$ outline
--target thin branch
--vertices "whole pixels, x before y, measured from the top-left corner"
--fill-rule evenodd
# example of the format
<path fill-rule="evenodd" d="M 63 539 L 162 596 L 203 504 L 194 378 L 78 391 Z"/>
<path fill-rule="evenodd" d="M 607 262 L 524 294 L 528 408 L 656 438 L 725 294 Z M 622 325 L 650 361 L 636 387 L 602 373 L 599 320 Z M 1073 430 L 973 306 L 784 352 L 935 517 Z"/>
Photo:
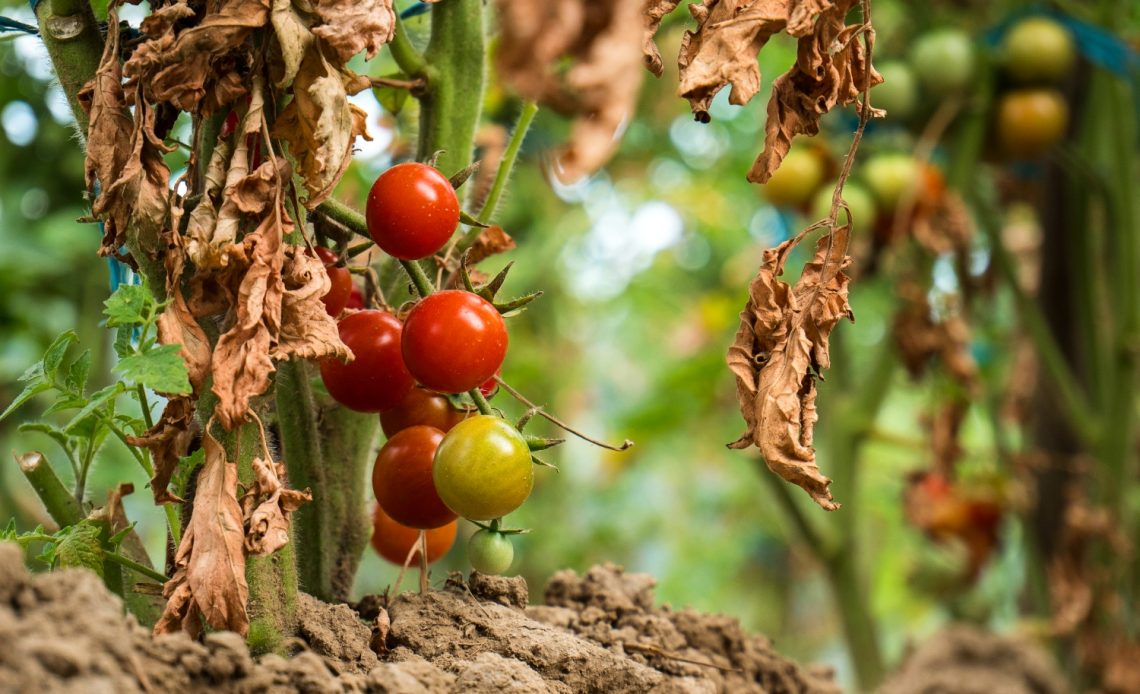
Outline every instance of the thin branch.
<path fill-rule="evenodd" d="M 620 446 L 615 446 L 592 438 L 574 429 L 564 422 L 548 413 L 540 406 L 536 405 L 507 383 L 497 375 L 494 380 L 511 395 L 527 406 L 536 414 L 551 422 L 565 431 L 585 441 L 606 449 L 616 451 L 625 451 L 634 445 L 633 441 L 626 438 Z"/>
<path fill-rule="evenodd" d="M 167 582 L 169 578 L 163 574 L 151 568 L 145 566 L 115 552 L 104 551 L 103 558 L 111 561 L 125 568 L 163 584 Z"/>
<path fill-rule="evenodd" d="M 423 56 L 412 44 L 408 36 L 406 26 L 397 14 L 395 25 L 395 34 L 393 39 L 389 44 L 389 48 L 396 63 L 405 74 L 414 77 L 422 76 L 426 72 L 427 64 Z"/>

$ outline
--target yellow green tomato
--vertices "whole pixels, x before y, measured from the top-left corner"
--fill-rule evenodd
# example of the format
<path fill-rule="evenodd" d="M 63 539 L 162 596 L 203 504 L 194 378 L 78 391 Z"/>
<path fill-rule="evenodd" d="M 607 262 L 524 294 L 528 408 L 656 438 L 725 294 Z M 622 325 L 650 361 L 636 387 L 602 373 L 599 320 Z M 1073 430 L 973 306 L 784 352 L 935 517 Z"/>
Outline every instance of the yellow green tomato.
<path fill-rule="evenodd" d="M 454 426 L 444 437 L 436 451 L 433 466 L 433 478 L 437 492 L 446 506 L 460 516 L 473 520 L 491 520 L 503 517 L 518 508 L 530 495 L 533 485 L 533 469 L 530 450 L 523 436 L 510 424 L 497 416 L 479 415 L 467 419 Z"/>
<path fill-rule="evenodd" d="M 1076 60 L 1076 50 L 1071 32 L 1063 25 L 1050 17 L 1036 16 L 1021 20 L 1006 33 L 1002 45 L 1006 71 L 1013 80 L 1024 83 L 1055 82 L 1064 78 L 1072 69 Z"/>
<path fill-rule="evenodd" d="M 845 184 L 843 191 L 843 198 L 851 212 L 850 217 L 841 207 L 837 218 L 840 225 L 848 223 L 853 219 L 853 226 L 858 229 L 870 229 L 874 224 L 877 214 L 877 206 L 874 198 L 870 192 L 860 184 L 850 181 Z M 812 208 L 811 221 L 816 221 L 828 217 L 830 213 L 834 184 L 823 187 L 815 197 Z"/>
<path fill-rule="evenodd" d="M 824 171 L 823 163 L 817 155 L 805 149 L 792 149 L 787 154 L 776 171 L 762 188 L 764 195 L 770 203 L 778 207 L 798 207 L 806 204 L 822 182 Z"/>
<path fill-rule="evenodd" d="M 482 573 L 492 575 L 502 574 L 510 568 L 514 557 L 514 550 L 512 542 L 507 535 L 497 532 L 481 529 L 471 536 L 468 542 L 468 559 L 473 569 Z"/>
<path fill-rule="evenodd" d="M 974 50 L 971 38 L 965 33 L 955 29 L 940 29 L 926 34 L 918 38 L 914 44 L 910 54 L 910 62 L 920 83 L 932 96 L 944 96 L 963 91 L 971 84 L 974 73 Z"/>
<path fill-rule="evenodd" d="M 920 172 L 917 162 L 910 154 L 899 152 L 874 155 L 868 160 L 862 171 L 862 176 L 882 209 L 892 213 L 902 199 L 913 191 L 917 184 Z"/>

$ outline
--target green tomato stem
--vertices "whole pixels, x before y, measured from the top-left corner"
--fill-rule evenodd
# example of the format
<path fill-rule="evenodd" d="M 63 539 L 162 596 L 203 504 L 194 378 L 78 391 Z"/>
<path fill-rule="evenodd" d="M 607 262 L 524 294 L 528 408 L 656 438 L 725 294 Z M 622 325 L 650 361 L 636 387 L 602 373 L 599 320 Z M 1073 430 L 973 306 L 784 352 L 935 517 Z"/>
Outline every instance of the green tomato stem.
<path fill-rule="evenodd" d="M 167 576 L 149 567 L 143 565 L 119 554 L 114 552 L 104 552 L 103 555 L 105 559 L 113 562 L 125 568 L 152 579 L 159 583 L 165 583 L 169 580 Z"/>
<path fill-rule="evenodd" d="M 489 403 L 478 388 L 474 388 L 467 393 L 471 397 L 481 414 L 488 415 L 494 414 Z"/>

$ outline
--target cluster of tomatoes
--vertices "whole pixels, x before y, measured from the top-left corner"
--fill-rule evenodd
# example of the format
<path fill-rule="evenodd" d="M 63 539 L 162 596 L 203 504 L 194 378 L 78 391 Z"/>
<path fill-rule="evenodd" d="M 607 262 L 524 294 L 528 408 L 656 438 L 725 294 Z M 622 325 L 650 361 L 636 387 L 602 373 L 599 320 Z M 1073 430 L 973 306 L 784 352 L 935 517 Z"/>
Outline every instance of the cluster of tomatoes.
<path fill-rule="evenodd" d="M 333 286 L 323 299 L 329 314 L 338 317 L 339 336 L 356 357 L 350 363 L 330 359 L 319 364 L 326 391 L 340 404 L 358 412 L 379 413 L 387 440 L 376 458 L 372 478 L 375 495 L 373 546 L 383 558 L 405 565 L 421 530 L 426 532 L 426 562 L 434 561 L 447 552 L 455 540 L 457 517 L 490 524 L 471 537 L 467 550 L 473 568 L 486 573 L 502 573 L 513 562 L 513 546 L 497 522 L 528 499 L 534 482 L 530 447 L 521 432 L 501 418 L 458 407 L 447 397 L 478 390 L 482 398 L 493 394 L 508 345 L 506 325 L 498 307 L 480 295 L 464 290 L 435 291 L 417 301 L 402 319 L 387 311 L 370 308 L 344 313 L 354 291 L 349 270 L 337 264 L 337 256 L 326 249 L 316 249 L 327 268 Z M 434 255 L 449 241 L 461 218 L 458 199 L 449 179 L 427 164 L 405 162 L 380 174 L 369 194 L 366 216 L 370 235 L 381 250 L 400 260 L 414 261 Z"/>

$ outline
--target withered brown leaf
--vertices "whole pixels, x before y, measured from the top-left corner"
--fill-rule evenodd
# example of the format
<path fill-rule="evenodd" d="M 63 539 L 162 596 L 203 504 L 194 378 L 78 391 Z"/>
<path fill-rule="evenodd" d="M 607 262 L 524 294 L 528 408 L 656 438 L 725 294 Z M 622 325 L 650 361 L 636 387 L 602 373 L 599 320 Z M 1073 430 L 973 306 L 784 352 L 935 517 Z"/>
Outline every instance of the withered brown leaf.
<path fill-rule="evenodd" d="M 627 121 L 633 111 L 643 74 L 640 69 L 644 39 L 643 0 L 554 0 L 499 0 L 500 38 L 496 59 L 502 78 L 518 92 L 575 119 L 569 141 L 559 150 L 553 172 L 562 181 L 574 181 L 602 166 L 615 151 Z M 561 72 L 558 67 L 570 60 L 570 68 Z"/>
<path fill-rule="evenodd" d="M 938 356 L 947 372 L 967 389 L 972 390 L 977 387 L 978 368 L 970 348 L 972 334 L 970 326 L 961 315 L 952 314 L 935 318 L 923 287 L 912 280 L 906 280 L 899 283 L 900 306 L 893 320 L 892 333 L 901 359 L 911 377 L 916 379 L 922 376 L 933 357 Z"/>
<path fill-rule="evenodd" d="M 245 636 L 250 625 L 247 612 L 248 588 L 245 575 L 244 535 L 242 510 L 237 499 L 237 465 L 226 460 L 226 452 L 206 428 L 203 437 L 205 460 L 197 481 L 194 510 L 175 558 L 176 573 L 164 586 L 163 594 L 168 600 L 164 613 L 154 628 L 157 635 L 183 630 L 195 637 L 200 630 L 199 615 L 214 629 L 229 629 Z"/>
<path fill-rule="evenodd" d="M 643 43 L 643 56 L 646 67 L 659 78 L 663 73 L 663 64 L 661 54 L 654 41 L 655 36 L 664 17 L 676 9 L 681 0 L 647 0 L 644 11 L 645 17 L 645 27 Z"/>
<path fill-rule="evenodd" d="M 286 255 L 283 271 L 284 292 L 281 309 L 281 327 L 272 356 L 276 360 L 284 360 L 294 357 L 318 361 L 329 358 L 352 359 L 352 353 L 340 339 L 336 321 L 329 315 L 321 299 L 332 286 L 323 262 L 319 258 L 307 254 L 294 247 Z"/>
<path fill-rule="evenodd" d="M 290 515 L 302 505 L 312 500 L 309 490 L 300 491 L 287 488 L 282 480 L 285 476 L 285 465 L 261 458 L 255 458 L 252 462 L 254 482 L 241 501 L 246 530 L 245 537 L 245 551 L 251 555 L 268 555 L 286 545 L 290 538 L 289 531 Z"/>
<path fill-rule="evenodd" d="M 175 397 L 168 401 L 159 420 L 141 436 L 131 436 L 126 439 L 133 446 L 145 447 L 150 450 L 154 468 L 154 474 L 150 483 L 156 504 L 173 503 L 181 503 L 182 499 L 171 493 L 168 488 L 172 476 L 182 457 L 187 455 L 192 435 L 191 428 L 193 423 L 194 403 L 190 397 Z"/>
<path fill-rule="evenodd" d="M 817 466 L 813 444 L 813 429 L 818 417 L 815 404 L 817 376 L 830 365 L 828 346 L 829 334 L 841 318 L 854 318 L 847 300 L 849 279 L 842 271 L 851 260 L 845 254 L 850 227 L 842 226 L 820 239 L 814 256 L 793 288 L 779 278 L 796 238 L 764 252 L 764 261 L 750 288 L 750 295 L 734 342 L 728 350 L 727 364 L 736 377 L 738 402 L 748 431 L 729 447 L 741 449 L 756 444 L 772 472 L 803 488 L 824 510 L 838 509 L 828 488 L 830 481 Z"/>
<path fill-rule="evenodd" d="M 288 141 L 291 153 L 296 159 L 308 193 L 306 205 L 310 210 L 327 198 L 351 162 L 351 151 L 357 135 L 370 140 L 365 124 L 366 113 L 347 101 L 348 90 L 358 88 L 359 82 L 354 75 L 342 71 L 327 61 L 320 49 L 320 42 L 316 40 L 305 54 L 294 82 L 294 98 L 282 112 L 274 125 L 273 134 Z"/>
<path fill-rule="evenodd" d="M 382 45 L 390 41 L 394 35 L 396 19 L 391 0 L 316 0 L 314 10 L 321 23 L 312 29 L 312 33 L 323 40 L 334 52 L 342 65 L 347 63 L 351 57 L 362 51 L 366 51 L 366 59 L 372 59 Z"/>

